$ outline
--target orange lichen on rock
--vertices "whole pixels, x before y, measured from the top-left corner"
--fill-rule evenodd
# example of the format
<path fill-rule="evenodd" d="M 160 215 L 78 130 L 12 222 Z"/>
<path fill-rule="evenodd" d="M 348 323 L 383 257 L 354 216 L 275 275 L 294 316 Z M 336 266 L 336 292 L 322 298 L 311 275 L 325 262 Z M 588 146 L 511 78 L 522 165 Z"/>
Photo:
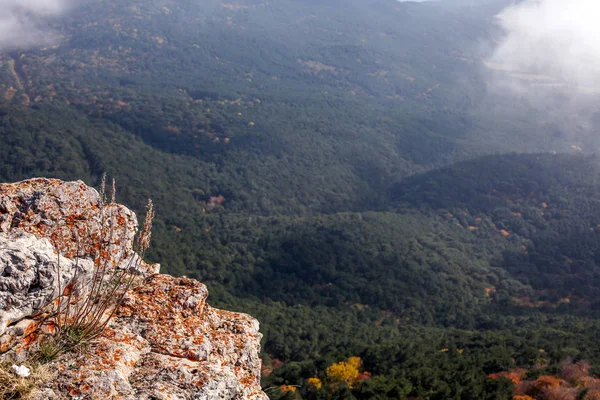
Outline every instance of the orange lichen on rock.
<path fill-rule="evenodd" d="M 63 398 L 70 396 L 132 400 L 143 398 L 179 399 L 186 398 L 268 400 L 260 385 L 260 335 L 258 321 L 248 315 L 215 309 L 206 304 L 207 288 L 198 281 L 158 274 L 156 270 L 149 268 L 139 273 L 139 282 L 128 293 L 100 337 L 87 345 L 85 351 L 62 354 L 52 365 L 58 377 L 46 384 L 43 398 Z M 99 193 L 80 182 L 66 182 L 50 179 L 35 179 L 14 184 L 0 184 L 0 251 L 0 258 L 8 263 L 20 263 L 18 270 L 36 272 L 22 277 L 27 303 L 15 310 L 0 310 L 0 350 L 10 356 L 22 360 L 38 349 L 44 338 L 57 327 L 48 323 L 38 329 L 38 322 L 44 319 L 44 307 L 54 304 L 59 293 L 67 295 L 74 290 L 69 285 L 55 286 L 56 279 L 40 282 L 35 280 L 45 272 L 60 271 L 67 283 L 77 269 L 95 268 L 94 256 L 102 249 L 100 256 L 106 259 L 122 259 L 124 250 L 135 256 L 132 243 L 137 227 L 135 214 L 123 206 L 116 204 L 103 205 Z M 102 235 L 105 225 L 122 228 L 99 248 L 97 239 L 88 248 L 75 238 Z M 44 290 L 28 291 L 32 284 L 41 284 Z M 107 221 L 101 218 L 102 212 L 111 215 Z M 2 276 L 0 279 L 11 280 L 13 276 Z"/>
<path fill-rule="evenodd" d="M 76 370 L 64 369 L 69 381 L 88 382 L 91 388 L 89 392 L 81 390 L 83 396 L 98 392 L 98 385 L 92 385 L 104 376 L 102 370 L 118 371 L 109 378 L 118 383 L 114 392 L 101 392 L 107 396 L 125 395 L 129 393 L 168 394 L 174 395 L 184 390 L 204 398 L 204 393 L 210 398 L 229 398 L 266 399 L 260 388 L 260 335 L 257 321 L 247 315 L 214 309 L 205 303 L 208 293 L 205 286 L 194 280 L 163 275 L 153 275 L 142 285 L 131 292 L 118 312 L 117 318 L 111 327 L 112 333 L 107 334 L 93 349 L 90 363 L 90 354 L 82 357 Z"/>
<path fill-rule="evenodd" d="M 65 254 L 78 252 L 80 256 L 92 254 L 94 249 L 88 248 L 81 248 L 73 236 L 74 232 L 82 233 L 93 239 L 99 235 L 102 228 L 100 224 L 102 207 L 100 196 L 94 189 L 87 186 L 82 182 L 63 182 L 59 180 L 39 178 L 12 184 L 0 184 L 0 201 L 4 206 L 4 212 L 0 220 L 0 232 L 7 232 L 18 229 L 37 236 L 49 238 L 58 249 Z M 134 214 L 123 206 L 110 205 L 114 214 L 115 218 L 122 218 L 123 224 L 129 224 L 126 230 L 114 229 L 116 235 L 123 233 L 125 237 L 113 237 L 113 242 L 125 243 L 134 236 L 137 224 Z M 97 239 L 88 241 L 97 243 Z"/>
<path fill-rule="evenodd" d="M 11 184 L 0 184 L 0 232 L 8 233 L 17 232 L 30 233 L 39 238 L 46 238 L 66 257 L 93 257 L 97 252 L 99 243 L 103 243 L 106 252 L 100 255 L 115 268 L 117 262 L 128 258 L 128 255 L 133 255 L 133 241 L 138 225 L 136 215 L 124 206 L 117 204 L 103 204 L 100 194 L 80 181 L 66 182 L 56 179 L 37 178 Z M 157 267 L 143 264 L 142 268 L 150 269 Z"/>

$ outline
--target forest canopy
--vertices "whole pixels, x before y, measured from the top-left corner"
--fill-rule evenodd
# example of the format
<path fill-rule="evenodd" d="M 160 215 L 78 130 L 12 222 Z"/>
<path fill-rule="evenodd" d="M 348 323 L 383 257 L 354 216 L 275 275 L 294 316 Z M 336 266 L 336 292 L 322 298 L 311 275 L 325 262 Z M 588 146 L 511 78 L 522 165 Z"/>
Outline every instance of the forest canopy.
<path fill-rule="evenodd" d="M 460 6 L 460 2 L 405 3 L 391 0 L 245 1 L 103 0 L 84 4 L 52 23 L 57 45 L 0 53 L 0 180 L 7 183 L 41 175 L 98 185 L 103 172 L 117 180 L 119 200 L 140 212 L 150 196 L 157 207 L 150 261 L 161 261 L 163 272 L 197 278 L 210 288 L 211 304 L 250 313 L 262 322 L 264 372 L 263 385 L 273 399 L 507 399 L 556 384 L 566 390 L 591 391 L 599 368 L 600 222 L 600 161 L 591 150 L 600 147 L 596 135 L 572 135 L 550 120 L 541 125 L 523 103 L 505 104 L 488 99 L 481 63 L 486 50 L 476 44 L 494 37 L 495 29 L 490 23 L 502 1 Z M 589 380 L 576 382 L 564 374 L 584 366 Z"/>

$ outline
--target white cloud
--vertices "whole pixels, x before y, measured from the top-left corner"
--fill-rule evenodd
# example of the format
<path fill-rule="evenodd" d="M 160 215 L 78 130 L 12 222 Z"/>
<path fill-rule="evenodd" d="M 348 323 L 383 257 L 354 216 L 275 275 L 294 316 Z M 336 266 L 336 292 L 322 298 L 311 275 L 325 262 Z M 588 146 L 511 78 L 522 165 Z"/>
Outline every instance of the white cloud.
<path fill-rule="evenodd" d="M 48 19 L 60 15 L 67 10 L 69 4 L 69 0 L 0 0 L 0 37 L 0 49 L 5 49 L 20 48 L 47 43 L 53 40 L 52 33 L 44 26 Z"/>
<path fill-rule="evenodd" d="M 507 8 L 497 17 L 505 33 L 493 55 L 488 61 L 488 65 L 513 75 L 516 78 L 539 87 L 547 86 L 564 91 L 596 91 L 600 88 L 600 2 L 596 0 L 528 0 Z"/>

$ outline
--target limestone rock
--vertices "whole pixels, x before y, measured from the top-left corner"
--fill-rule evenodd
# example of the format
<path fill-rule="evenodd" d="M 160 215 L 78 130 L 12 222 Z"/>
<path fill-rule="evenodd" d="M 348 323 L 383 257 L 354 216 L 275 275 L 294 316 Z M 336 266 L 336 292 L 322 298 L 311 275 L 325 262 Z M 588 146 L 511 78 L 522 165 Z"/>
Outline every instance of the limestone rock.
<path fill-rule="evenodd" d="M 87 187 L 82 181 L 72 182 L 63 182 L 59 180 L 38 178 L 12 184 L 0 184 L 0 231 L 7 233 L 17 230 L 33 233 L 37 236 L 49 238 L 56 242 L 63 252 L 76 251 L 74 238 L 71 229 L 76 220 L 84 221 L 89 225 L 96 225 L 101 206 L 100 196 L 95 189 Z M 90 231 L 98 230 L 99 226 L 93 226 Z"/>
<path fill-rule="evenodd" d="M 105 336 L 91 346 L 85 354 L 61 358 L 56 364 L 61 375 L 50 387 L 56 394 L 56 399 L 63 399 L 65 393 L 74 396 L 131 399 L 179 399 L 183 400 L 202 399 L 267 399 L 260 387 L 260 361 L 259 356 L 261 335 L 258 331 L 258 321 L 246 315 L 217 310 L 204 303 L 208 293 L 205 286 L 196 281 L 185 278 L 175 278 L 164 275 L 156 275 L 147 279 L 145 283 L 131 292 Z"/>
<path fill-rule="evenodd" d="M 20 234 L 24 232 L 48 239 L 65 256 L 71 258 L 78 256 L 82 258 L 93 256 L 96 251 L 95 245 L 101 240 L 107 250 L 108 260 L 114 267 L 120 261 L 133 256 L 133 244 L 138 225 L 136 216 L 132 211 L 119 204 L 108 204 L 103 206 L 99 193 L 94 189 L 87 186 L 82 181 L 66 182 L 55 179 L 38 178 L 16 183 L 0 185 L 0 231 L 10 235 Z"/>
<path fill-rule="evenodd" d="M 87 346 L 85 351 L 64 354 L 53 362 L 52 368 L 58 371 L 58 377 L 36 392 L 37 399 L 173 399 L 191 400 L 218 399 L 268 399 L 260 387 L 260 335 L 258 321 L 247 315 L 214 309 L 207 304 L 208 289 L 198 281 L 158 274 L 157 266 L 143 264 L 141 282 L 128 293 L 102 336 Z M 99 194 L 81 182 L 66 182 L 44 179 L 35 179 L 14 184 L 0 185 L 0 354 L 0 361 L 22 362 L 39 347 L 41 338 L 39 312 L 59 295 L 59 281 L 68 282 L 76 272 L 85 276 L 94 268 L 95 243 L 100 239 L 117 267 L 122 268 L 140 259 L 132 249 L 137 226 L 135 214 L 123 206 L 115 204 L 103 206 Z M 114 232 L 106 239 L 106 232 Z M 93 240 L 81 240 L 91 236 Z"/>
<path fill-rule="evenodd" d="M 59 255 L 47 238 L 37 238 L 31 234 L 24 233 L 16 237 L 10 237 L 4 233 L 0 233 L 0 335 L 4 334 L 10 324 L 21 320 L 38 312 L 59 294 L 58 282 L 69 282 L 77 272 L 83 276 L 93 268 L 93 261 L 83 259 L 77 262 Z M 59 270 L 61 275 L 59 281 L 58 276 Z"/>

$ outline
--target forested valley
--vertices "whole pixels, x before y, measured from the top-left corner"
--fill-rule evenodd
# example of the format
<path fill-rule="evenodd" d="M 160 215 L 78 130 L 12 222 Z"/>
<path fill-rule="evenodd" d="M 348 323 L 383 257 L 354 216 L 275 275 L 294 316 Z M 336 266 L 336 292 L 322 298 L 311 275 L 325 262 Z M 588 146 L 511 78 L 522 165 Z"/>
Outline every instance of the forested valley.
<path fill-rule="evenodd" d="M 258 317 L 263 335 L 263 387 L 272 399 L 472 399 L 552 398 L 547 393 L 561 390 L 583 399 L 600 399 L 600 270 L 600 174 L 599 139 L 583 126 L 565 130 L 560 119 L 537 122 L 534 110 L 517 101 L 511 104 L 486 96 L 485 45 L 497 32 L 491 20 L 507 1 L 406 3 L 389 0 L 264 1 L 260 0 L 101 0 L 83 4 L 51 24 L 55 42 L 31 49 L 13 49 L 0 53 L 0 181 L 7 182 L 40 176 L 82 181 L 98 187 L 103 172 L 116 179 L 119 201 L 140 212 L 149 197 L 156 203 L 156 221 L 149 261 L 160 260 L 164 273 L 195 278 L 209 286 L 211 303 Z"/>

